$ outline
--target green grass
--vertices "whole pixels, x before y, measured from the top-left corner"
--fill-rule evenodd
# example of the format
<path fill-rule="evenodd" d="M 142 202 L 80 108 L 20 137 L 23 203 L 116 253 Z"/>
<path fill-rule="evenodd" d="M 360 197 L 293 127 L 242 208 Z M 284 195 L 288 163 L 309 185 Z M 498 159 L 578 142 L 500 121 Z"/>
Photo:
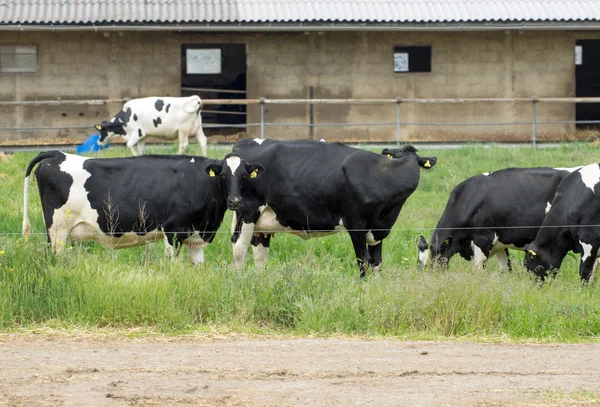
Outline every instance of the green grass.
<path fill-rule="evenodd" d="M 600 333 L 600 294 L 597 284 L 581 285 L 577 272 L 578 256 L 568 256 L 556 278 L 541 286 L 520 266 L 521 252 L 511 252 L 518 269 L 512 272 L 500 272 L 494 259 L 485 271 L 476 271 L 470 263 L 455 256 L 446 270 L 419 271 L 416 266 L 418 235 L 428 236 L 440 217 L 451 189 L 469 176 L 512 166 L 572 166 L 594 162 L 600 157 L 600 147 L 588 143 L 542 149 L 468 146 L 454 150 L 421 151 L 422 155 L 439 157 L 438 165 L 429 171 L 422 170 L 419 188 L 407 202 L 392 233 L 384 242 L 384 265 L 381 272 L 359 279 L 350 238 L 344 233 L 307 241 L 279 233 L 272 242 L 269 264 L 264 270 L 256 270 L 251 259 L 243 270 L 233 268 L 229 231 L 231 216 L 229 212 L 216 239 L 205 251 L 206 264 L 194 267 L 183 248 L 181 256 L 173 260 L 166 258 L 162 242 L 131 249 L 114 250 L 89 242 L 78 243 L 59 256 L 52 256 L 46 246 L 36 182 L 31 185 L 29 203 L 33 234 L 27 242 L 21 237 L 23 182 L 25 168 L 35 153 L 14 154 L 0 166 L 0 332 L 50 328 L 76 331 L 108 328 L 124 332 L 132 329 L 169 334 L 204 332 L 216 327 L 227 332 L 294 335 L 348 335 L 421 339 L 460 338 L 475 340 L 595 341 Z M 175 153 L 176 145 L 167 147 L 148 147 L 148 153 Z M 125 149 L 108 149 L 101 156 L 127 156 Z M 222 157 L 228 150 L 214 146 L 210 151 L 212 157 Z M 198 153 L 198 146 L 193 146 L 191 153 Z"/>

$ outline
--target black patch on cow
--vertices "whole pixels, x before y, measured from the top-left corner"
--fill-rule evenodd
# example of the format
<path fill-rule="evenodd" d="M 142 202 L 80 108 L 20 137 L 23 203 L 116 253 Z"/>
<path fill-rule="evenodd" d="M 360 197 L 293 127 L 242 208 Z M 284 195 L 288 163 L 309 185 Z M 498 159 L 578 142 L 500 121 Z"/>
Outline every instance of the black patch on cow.
<path fill-rule="evenodd" d="M 143 133 L 141 129 L 138 129 L 138 135 L 140 139 L 143 137 Z"/>
<path fill-rule="evenodd" d="M 161 118 L 159 117 L 153 120 L 154 127 L 158 127 L 158 125 L 162 123 Z"/>
<path fill-rule="evenodd" d="M 235 226 L 234 231 L 231 237 L 231 241 L 234 245 L 238 240 L 240 235 L 242 225 L 242 221 L 243 217 L 240 213 L 237 213 L 236 219 L 237 219 Z"/>
<path fill-rule="evenodd" d="M 53 215 L 55 211 L 66 203 L 69 197 L 70 189 L 73 183 L 73 177 L 70 175 L 60 170 L 60 165 L 65 161 L 66 157 L 62 152 L 55 152 L 53 157 L 44 159 L 35 170 L 35 175 L 37 180 L 39 193 L 41 198 L 42 207 L 46 229 L 49 230 L 53 223 Z"/>
<path fill-rule="evenodd" d="M 252 246 L 256 247 L 260 245 L 261 245 L 266 248 L 268 248 L 270 244 L 271 235 L 267 234 L 257 233 L 258 234 L 254 234 L 251 240 L 251 242 Z"/>
<path fill-rule="evenodd" d="M 164 101 L 161 99 L 157 99 L 157 101 L 155 103 L 155 107 L 157 111 L 161 112 L 164 106 Z"/>
<path fill-rule="evenodd" d="M 138 120 L 138 118 L 136 114 L 133 115 L 133 120 L 136 121 Z"/>
<path fill-rule="evenodd" d="M 166 107 L 165 112 L 168 113 L 169 113 L 169 110 L 171 105 L 169 103 Z"/>
<path fill-rule="evenodd" d="M 123 136 L 126 134 L 125 126 L 126 127 L 130 120 L 132 115 L 132 111 L 129 107 L 124 111 L 122 110 L 113 117 L 112 121 L 102 123 L 101 140 L 105 140 L 103 139 L 108 135 L 107 132 L 111 132 Z"/>

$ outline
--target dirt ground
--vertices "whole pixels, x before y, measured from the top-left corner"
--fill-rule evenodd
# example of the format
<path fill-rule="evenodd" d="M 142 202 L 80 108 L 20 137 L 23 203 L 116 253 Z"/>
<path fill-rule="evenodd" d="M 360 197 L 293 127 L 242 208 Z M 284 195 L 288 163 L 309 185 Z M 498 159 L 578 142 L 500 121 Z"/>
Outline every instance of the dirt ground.
<path fill-rule="evenodd" d="M 84 337 L 80 338 L 19 335 L 1 335 L 0 340 L 0 405 L 19 406 L 357 406 L 600 406 L 600 344 L 500 344 L 341 339 L 262 339 L 219 337 L 197 337 L 185 339 L 124 339 Z"/>

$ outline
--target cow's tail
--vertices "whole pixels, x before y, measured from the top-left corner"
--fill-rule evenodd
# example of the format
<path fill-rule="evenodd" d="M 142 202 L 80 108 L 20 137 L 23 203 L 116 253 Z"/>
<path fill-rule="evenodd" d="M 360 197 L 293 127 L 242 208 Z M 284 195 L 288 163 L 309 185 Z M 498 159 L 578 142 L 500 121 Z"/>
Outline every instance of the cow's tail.
<path fill-rule="evenodd" d="M 23 219 L 22 230 L 23 236 L 28 237 L 30 233 L 31 229 L 28 213 L 28 200 L 29 194 L 30 176 L 33 169 L 38 163 L 47 158 L 52 158 L 64 153 L 57 151 L 49 151 L 47 152 L 43 152 L 37 155 L 29 164 L 26 170 L 24 185 L 24 202 Z"/>

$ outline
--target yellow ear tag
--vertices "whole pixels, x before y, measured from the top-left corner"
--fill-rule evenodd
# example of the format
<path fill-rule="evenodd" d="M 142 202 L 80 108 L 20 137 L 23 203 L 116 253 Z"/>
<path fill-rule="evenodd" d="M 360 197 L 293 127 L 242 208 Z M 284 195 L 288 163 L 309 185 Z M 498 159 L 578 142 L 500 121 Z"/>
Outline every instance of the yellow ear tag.
<path fill-rule="evenodd" d="M 393 158 L 393 155 L 389 154 L 387 154 L 388 159 L 389 158 Z"/>
<path fill-rule="evenodd" d="M 536 252 L 532 250 L 528 250 L 528 254 L 529 254 L 533 257 L 537 256 L 536 255 Z"/>
<path fill-rule="evenodd" d="M 97 130 L 101 130 L 102 129 L 100 125 L 96 125 L 95 127 Z"/>
<path fill-rule="evenodd" d="M 250 177 L 251 178 L 256 178 L 258 173 L 258 169 L 255 169 L 255 170 L 251 172 Z"/>
<path fill-rule="evenodd" d="M 431 164 L 429 160 L 428 159 L 424 165 L 425 168 L 430 168 L 431 166 Z"/>
<path fill-rule="evenodd" d="M 209 171 L 209 176 L 211 177 L 215 177 L 215 174 L 213 170 L 211 168 Z"/>
<path fill-rule="evenodd" d="M 443 243 L 445 244 L 449 244 L 449 239 L 446 239 L 446 241 L 445 239 Z"/>

